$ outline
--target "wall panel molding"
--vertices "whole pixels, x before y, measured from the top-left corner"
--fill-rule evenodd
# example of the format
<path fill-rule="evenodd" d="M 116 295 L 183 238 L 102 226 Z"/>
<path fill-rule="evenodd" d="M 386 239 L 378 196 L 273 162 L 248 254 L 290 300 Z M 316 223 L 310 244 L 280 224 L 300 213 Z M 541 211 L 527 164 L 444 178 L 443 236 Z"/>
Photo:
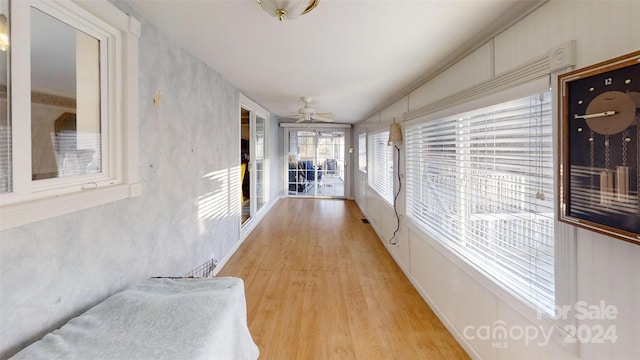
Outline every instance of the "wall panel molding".
<path fill-rule="evenodd" d="M 507 90 L 545 76 L 547 76 L 552 72 L 561 70 L 575 65 L 575 41 L 570 41 L 553 48 L 550 52 L 516 68 L 498 75 L 489 80 L 467 89 L 433 102 L 417 109 L 406 113 L 404 121 L 410 120 L 466 102 Z"/>
<path fill-rule="evenodd" d="M 513 8 L 490 27 L 480 32 L 466 43 L 466 45 L 461 46 L 458 51 L 445 58 L 437 66 L 433 66 L 435 70 L 426 73 L 411 83 L 364 116 L 362 120 L 367 119 L 386 108 L 405 96 L 417 89 L 448 69 L 503 32 L 507 30 L 549 1 L 547 0 L 532 0 L 530 1 L 522 1 L 516 2 Z"/>

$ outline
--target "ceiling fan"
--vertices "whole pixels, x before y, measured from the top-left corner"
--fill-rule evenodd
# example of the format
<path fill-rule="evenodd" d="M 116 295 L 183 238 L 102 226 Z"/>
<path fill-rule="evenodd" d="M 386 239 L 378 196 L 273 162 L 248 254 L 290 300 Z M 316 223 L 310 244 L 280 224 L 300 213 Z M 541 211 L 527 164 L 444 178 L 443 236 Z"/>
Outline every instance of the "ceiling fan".
<path fill-rule="evenodd" d="M 312 98 L 310 97 L 301 97 L 301 99 L 304 103 L 304 107 L 299 108 L 298 113 L 300 114 L 293 118 L 298 119 L 296 123 L 307 121 L 316 121 L 314 120 L 325 122 L 331 122 L 335 121 L 331 118 L 335 117 L 335 114 L 331 113 L 316 113 L 314 108 L 310 107 L 310 102 L 311 104 Z"/>

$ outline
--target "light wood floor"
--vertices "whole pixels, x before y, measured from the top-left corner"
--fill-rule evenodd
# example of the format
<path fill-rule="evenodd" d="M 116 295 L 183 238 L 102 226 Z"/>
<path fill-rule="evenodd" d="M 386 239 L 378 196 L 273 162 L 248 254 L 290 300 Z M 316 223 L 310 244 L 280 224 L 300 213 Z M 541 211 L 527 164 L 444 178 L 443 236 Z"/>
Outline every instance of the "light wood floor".
<path fill-rule="evenodd" d="M 422 299 L 389 255 L 370 225 L 361 222 L 362 214 L 354 201 L 297 199 L 281 199 L 272 209 L 220 272 L 217 276 L 238 276 L 245 280 L 249 328 L 264 360 L 306 359 L 469 359 L 466 354 Z"/>

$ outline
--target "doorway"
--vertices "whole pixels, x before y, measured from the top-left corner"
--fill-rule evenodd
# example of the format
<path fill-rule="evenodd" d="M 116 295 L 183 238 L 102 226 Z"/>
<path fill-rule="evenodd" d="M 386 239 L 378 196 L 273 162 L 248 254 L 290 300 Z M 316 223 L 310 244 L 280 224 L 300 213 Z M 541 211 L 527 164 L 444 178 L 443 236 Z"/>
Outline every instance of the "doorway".
<path fill-rule="evenodd" d="M 241 145 L 240 149 L 241 173 L 241 223 L 244 224 L 251 218 L 251 198 L 250 194 L 251 178 L 249 169 L 251 153 L 250 148 L 250 120 L 251 114 L 249 110 L 242 107 L 241 110 Z"/>
<path fill-rule="evenodd" d="M 268 201 L 267 186 L 267 180 L 265 176 L 267 172 L 266 152 L 267 140 L 266 134 L 267 120 L 268 113 L 256 104 L 243 97 L 240 108 L 240 166 L 241 188 L 241 225 L 243 229 L 264 208 Z"/>
<path fill-rule="evenodd" d="M 347 130 L 326 128 L 309 128 L 305 129 L 287 129 L 288 151 L 287 180 L 287 193 L 289 197 L 340 198 L 345 198 L 345 187 L 346 165 L 345 159 Z"/>

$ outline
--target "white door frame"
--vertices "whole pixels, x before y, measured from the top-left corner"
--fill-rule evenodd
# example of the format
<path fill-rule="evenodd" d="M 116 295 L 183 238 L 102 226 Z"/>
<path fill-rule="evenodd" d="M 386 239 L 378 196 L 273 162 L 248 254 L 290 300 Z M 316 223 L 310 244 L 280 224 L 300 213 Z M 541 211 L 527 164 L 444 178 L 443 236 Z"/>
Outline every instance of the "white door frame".
<path fill-rule="evenodd" d="M 288 191 L 288 170 L 289 138 L 291 130 L 296 131 L 306 130 L 308 131 L 333 130 L 345 132 L 345 153 L 343 154 L 345 161 L 345 167 L 344 172 L 345 176 L 344 181 L 344 198 L 347 199 L 351 198 L 351 171 L 353 160 L 352 158 L 353 154 L 348 150 L 352 148 L 351 141 L 351 132 L 352 124 L 316 123 L 280 123 L 280 127 L 284 129 L 283 144 L 283 184 L 284 196 L 287 197 Z"/>
<path fill-rule="evenodd" d="M 249 111 L 250 115 L 250 139 L 249 143 L 250 151 L 250 159 L 247 168 L 249 172 L 250 180 L 250 217 L 243 225 L 241 215 L 239 219 L 240 234 L 242 239 L 249 234 L 264 215 L 269 206 L 269 179 L 267 175 L 269 174 L 269 158 L 265 156 L 263 167 L 263 194 L 264 204 L 260 210 L 256 209 L 256 178 L 255 163 L 256 149 L 255 139 L 256 117 L 259 117 L 265 120 L 264 128 L 264 153 L 267 154 L 269 143 L 268 130 L 269 112 L 253 101 L 241 93 L 240 98 L 239 110 L 243 108 Z M 238 154 L 241 150 L 241 142 L 239 137 L 238 142 Z M 238 199 L 241 199 L 241 194 L 238 194 Z M 241 191 L 242 184 L 240 184 L 240 193 Z"/>

